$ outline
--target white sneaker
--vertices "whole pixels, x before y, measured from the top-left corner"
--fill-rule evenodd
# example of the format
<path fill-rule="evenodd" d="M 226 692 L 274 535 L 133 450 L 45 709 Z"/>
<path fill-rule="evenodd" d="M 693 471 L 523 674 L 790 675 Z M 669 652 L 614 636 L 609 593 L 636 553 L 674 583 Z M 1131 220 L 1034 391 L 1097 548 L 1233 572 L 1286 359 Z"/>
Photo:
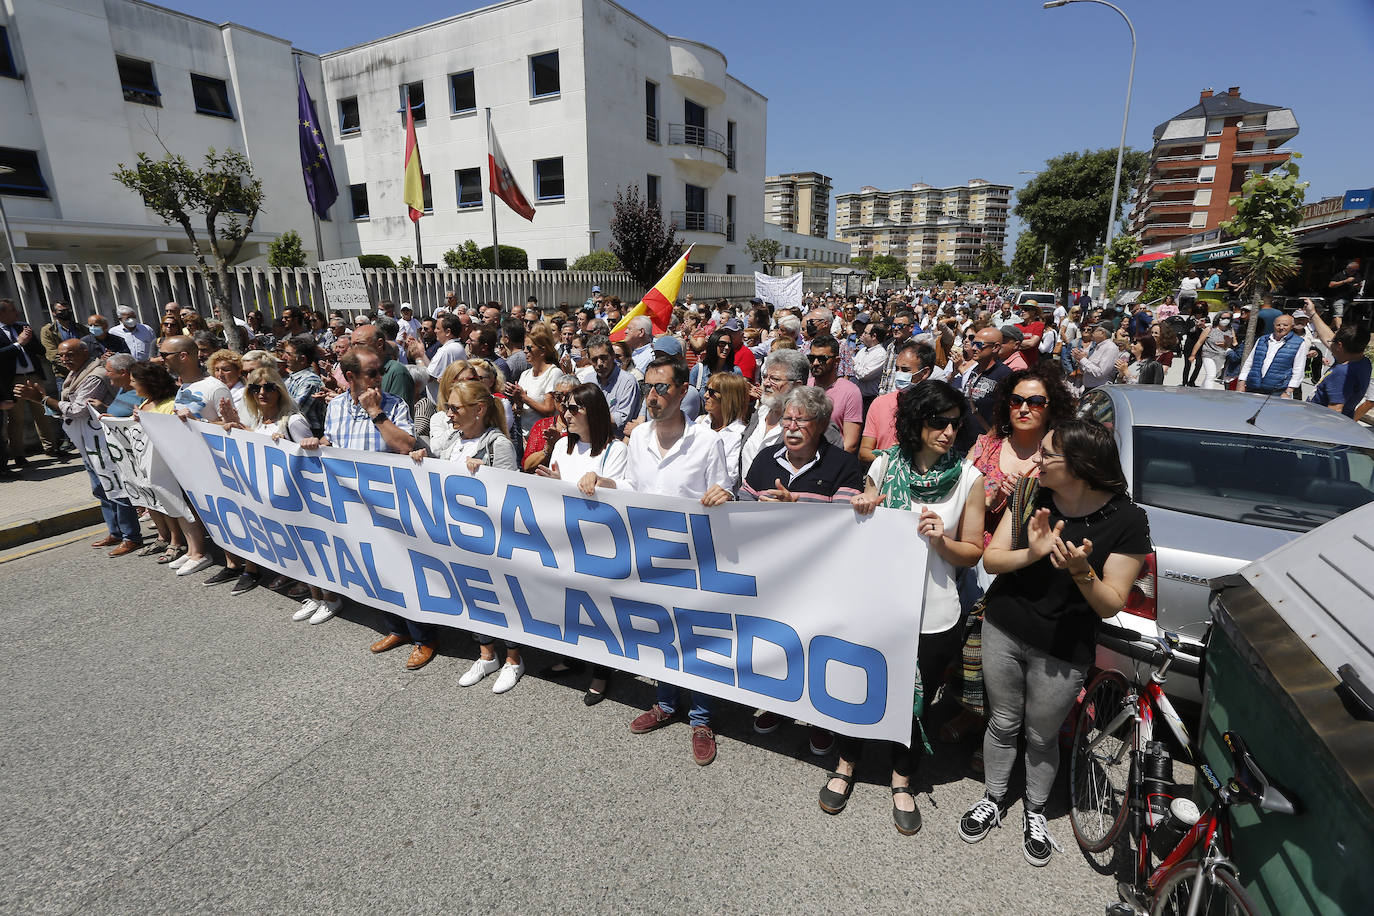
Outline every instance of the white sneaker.
<path fill-rule="evenodd" d="M 167 569 L 175 571 L 186 563 L 189 555 L 184 554 L 177 559 L 165 564 Z"/>
<path fill-rule="evenodd" d="M 211 556 L 205 555 L 196 560 L 184 563 L 176 570 L 175 575 L 179 577 L 189 576 L 201 571 L 213 564 Z"/>
<path fill-rule="evenodd" d="M 460 686 L 466 687 L 474 685 L 486 676 L 501 667 L 501 662 L 497 659 L 483 659 L 479 657 L 459 681 Z"/>
<path fill-rule="evenodd" d="M 311 617 L 319 608 L 322 603 L 316 599 L 309 598 L 304 601 L 299 609 L 292 615 L 292 620 L 298 622 L 303 621 Z"/>
<path fill-rule="evenodd" d="M 309 622 L 312 626 L 324 623 L 333 618 L 341 607 L 343 602 L 342 598 L 338 598 L 331 601 L 322 601 L 318 603 L 318 607 L 314 614 L 310 617 Z"/>
<path fill-rule="evenodd" d="M 523 660 L 516 664 L 504 663 L 491 691 L 495 694 L 501 694 L 512 689 L 523 675 L 525 668 Z"/>

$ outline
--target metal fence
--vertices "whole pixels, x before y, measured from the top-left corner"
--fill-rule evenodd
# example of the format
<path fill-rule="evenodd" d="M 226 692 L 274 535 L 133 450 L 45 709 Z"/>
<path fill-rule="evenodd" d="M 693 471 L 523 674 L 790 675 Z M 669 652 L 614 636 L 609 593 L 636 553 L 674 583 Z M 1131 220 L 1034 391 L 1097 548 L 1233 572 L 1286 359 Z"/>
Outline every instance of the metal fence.
<path fill-rule="evenodd" d="M 157 327 L 165 303 L 174 300 L 209 316 L 212 308 L 208 282 L 197 267 L 162 265 L 17 264 L 12 272 L 7 264 L 0 263 L 0 295 L 15 299 L 28 322 L 36 327 L 48 321 L 47 308 L 54 301 L 70 303 L 79 322 L 95 311 L 113 319 L 115 307 L 126 304 L 134 308 L 142 322 Z M 413 304 L 417 316 L 432 313 L 450 289 L 469 306 L 496 300 L 509 307 L 523 305 L 531 294 L 543 305 L 582 305 L 594 285 L 628 303 L 637 303 L 645 291 L 624 272 L 414 269 L 367 269 L 363 272 L 373 304 L 385 299 Z M 230 270 L 232 310 L 238 318 L 254 308 L 274 317 L 290 305 L 329 311 L 317 268 L 235 267 Z M 753 274 L 687 273 L 679 295 L 701 301 L 723 297 L 738 301 L 754 296 Z"/>

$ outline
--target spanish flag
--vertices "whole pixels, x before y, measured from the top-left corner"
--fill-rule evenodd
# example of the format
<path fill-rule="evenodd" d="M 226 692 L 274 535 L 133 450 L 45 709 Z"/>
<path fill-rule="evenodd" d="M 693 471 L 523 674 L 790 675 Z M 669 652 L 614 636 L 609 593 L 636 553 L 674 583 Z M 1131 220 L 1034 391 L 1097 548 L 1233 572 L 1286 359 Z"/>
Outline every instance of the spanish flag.
<path fill-rule="evenodd" d="M 640 315 L 647 315 L 651 318 L 654 336 L 667 332 L 672 314 L 673 305 L 678 295 L 693 246 L 689 246 L 683 254 L 637 305 L 628 311 L 611 331 L 610 337 L 611 341 L 623 341 L 629 321 Z"/>
<path fill-rule="evenodd" d="M 407 112 L 404 179 L 403 188 L 403 200 L 407 204 L 409 218 L 416 223 L 422 217 L 424 209 L 422 167 L 416 136 L 412 109 L 407 96 Z"/>

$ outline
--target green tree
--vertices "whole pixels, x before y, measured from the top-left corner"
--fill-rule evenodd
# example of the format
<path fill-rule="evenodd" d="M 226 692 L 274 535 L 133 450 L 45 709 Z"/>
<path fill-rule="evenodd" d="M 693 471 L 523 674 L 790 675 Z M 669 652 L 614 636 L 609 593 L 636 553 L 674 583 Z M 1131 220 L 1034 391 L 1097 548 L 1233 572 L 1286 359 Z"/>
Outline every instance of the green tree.
<path fill-rule="evenodd" d="M 1025 221 L 1042 245 L 1047 243 L 1056 268 L 1056 284 L 1041 283 L 1038 273 L 1036 285 L 1047 290 L 1056 289 L 1062 301 L 1066 301 L 1071 284 L 1070 265 L 1098 252 L 1102 248 L 1110 209 L 1116 157 L 1116 149 L 1066 153 L 1053 159 L 1019 191 L 1015 213 Z M 1124 154 L 1121 178 L 1122 199 L 1148 165 L 1148 154 L 1128 149 Z M 1109 215 L 1113 221 L 1119 218 L 1122 204 L 1118 202 L 1117 212 Z"/>
<path fill-rule="evenodd" d="M 395 269 L 397 265 L 390 256 L 381 254 L 365 254 L 357 256 L 360 267 L 366 269 Z"/>
<path fill-rule="evenodd" d="M 500 245 L 500 262 L 502 270 L 528 270 L 528 254 L 524 249 L 514 246 Z M 486 268 L 491 269 L 495 266 L 492 245 L 481 249 L 480 254 Z"/>
<path fill-rule="evenodd" d="M 397 265 L 401 269 L 409 269 L 415 267 L 415 261 L 411 256 L 407 255 L 401 257 Z"/>
<path fill-rule="evenodd" d="M 1222 229 L 1239 238 L 1243 251 L 1234 258 L 1238 276 L 1256 307 L 1278 285 L 1296 274 L 1300 265 L 1293 231 L 1301 217 L 1307 183 L 1299 181 L 1298 153 L 1294 153 L 1288 162 L 1266 174 L 1256 174 L 1244 182 L 1241 195 L 1231 199 L 1230 204 L 1236 208 L 1236 217 L 1222 224 Z M 1252 309 L 1246 339 L 1247 354 L 1255 345 L 1259 308 Z"/>
<path fill-rule="evenodd" d="M 595 250 L 576 259 L 569 269 L 584 271 L 618 272 L 624 270 L 619 260 L 612 252 L 604 250 Z"/>
<path fill-rule="evenodd" d="M 460 247 L 447 250 L 442 257 L 446 267 L 450 269 L 482 269 L 491 265 L 484 261 L 481 253 L 473 240 L 468 239 Z"/>
<path fill-rule="evenodd" d="M 1177 255 L 1172 258 L 1166 258 L 1151 263 L 1150 275 L 1145 285 L 1141 300 L 1147 302 L 1156 301 L 1169 294 L 1176 292 L 1186 268 L 1186 258 L 1182 255 Z"/>
<path fill-rule="evenodd" d="M 903 263 L 891 255 L 878 254 L 869 259 L 867 268 L 876 280 L 887 280 L 895 282 L 905 282 L 907 274 Z"/>
<path fill-rule="evenodd" d="M 200 169 L 192 168 L 183 157 L 168 152 L 158 161 L 141 152 L 133 168 L 120 163 L 113 175 L 116 181 L 139 196 L 167 225 L 179 225 L 187 235 L 196 263 L 207 279 L 216 315 L 226 328 L 235 328 L 230 307 L 231 284 L 228 270 L 237 260 L 263 202 L 262 186 L 245 154 L 230 150 L 220 153 L 210 147 Z M 195 221 L 199 221 L 209 249 L 197 232 Z"/>
<path fill-rule="evenodd" d="M 948 281 L 959 283 L 963 280 L 963 275 L 948 262 L 938 262 L 931 267 L 924 269 L 918 273 L 918 279 L 930 283 L 942 283 Z"/>
<path fill-rule="evenodd" d="M 993 243 L 985 243 L 979 254 L 977 279 L 986 283 L 999 283 L 1005 273 L 1005 269 L 1000 250 Z"/>
<path fill-rule="evenodd" d="M 1018 238 L 1011 264 L 1010 274 L 1028 282 L 1031 277 L 1035 277 L 1037 286 L 1049 285 L 1051 269 L 1045 262 L 1045 245 L 1031 229 L 1023 229 Z"/>
<path fill-rule="evenodd" d="M 676 234 L 677 225 L 666 223 L 656 201 L 641 199 L 638 184 L 633 184 L 626 190 L 617 190 L 610 227 L 612 238 L 610 249 L 637 284 L 648 290 L 655 284 L 680 256 L 684 246 Z"/>
<path fill-rule="evenodd" d="M 1140 240 L 1126 232 L 1114 236 L 1110 249 L 1110 261 L 1107 280 L 1106 293 L 1108 297 L 1114 296 L 1119 290 L 1121 279 L 1126 271 L 1130 269 L 1133 262 L 1140 255 L 1142 248 Z"/>
<path fill-rule="evenodd" d="M 268 262 L 271 267 L 292 268 L 304 267 L 307 262 L 302 240 L 298 233 L 294 230 L 288 230 L 269 243 Z"/>
<path fill-rule="evenodd" d="M 777 259 L 782 247 L 781 242 L 772 239 L 762 238 L 752 235 L 746 240 L 746 247 L 753 262 L 762 263 L 764 273 L 771 275 L 776 268 Z"/>

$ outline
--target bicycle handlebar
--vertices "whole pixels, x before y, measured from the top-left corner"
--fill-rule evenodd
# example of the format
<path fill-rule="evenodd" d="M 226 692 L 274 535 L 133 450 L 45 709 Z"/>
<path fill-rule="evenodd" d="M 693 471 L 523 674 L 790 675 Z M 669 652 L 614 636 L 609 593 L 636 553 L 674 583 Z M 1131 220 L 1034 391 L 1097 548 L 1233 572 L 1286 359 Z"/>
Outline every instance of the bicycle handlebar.
<path fill-rule="evenodd" d="M 1157 667 L 1170 663 L 1170 670 L 1182 676 L 1198 679 L 1201 675 L 1201 658 L 1191 653 L 1176 632 L 1166 631 L 1160 636 L 1142 633 L 1104 621 L 1099 628 L 1099 643 L 1111 651 Z"/>

